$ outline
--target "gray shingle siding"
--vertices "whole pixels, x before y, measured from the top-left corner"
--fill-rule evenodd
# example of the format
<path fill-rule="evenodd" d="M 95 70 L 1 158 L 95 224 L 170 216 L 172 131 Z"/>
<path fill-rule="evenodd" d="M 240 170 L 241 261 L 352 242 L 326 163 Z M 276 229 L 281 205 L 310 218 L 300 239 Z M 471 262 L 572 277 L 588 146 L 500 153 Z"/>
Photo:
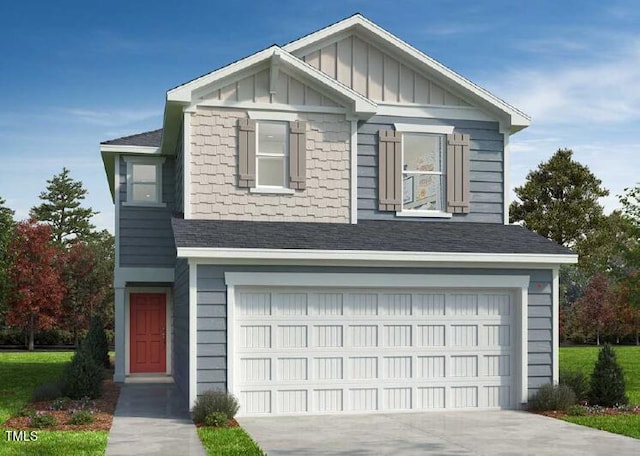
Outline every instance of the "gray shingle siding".
<path fill-rule="evenodd" d="M 393 129 L 393 123 L 424 125 L 454 125 L 456 133 L 469 134 L 471 138 L 470 155 L 471 153 L 470 174 L 471 205 L 469 214 L 455 214 L 449 221 L 503 223 L 503 199 L 504 165 L 503 152 L 504 148 L 503 135 L 499 132 L 497 123 L 481 121 L 425 119 L 375 116 L 358 126 L 358 219 L 396 220 L 400 221 L 417 220 L 429 223 L 440 219 L 395 217 L 395 212 L 378 212 L 378 131 L 385 129 Z"/>
<path fill-rule="evenodd" d="M 167 157 L 162 166 L 163 192 L 163 202 L 166 203 L 166 207 L 127 206 L 122 204 L 119 209 L 119 221 L 120 267 L 138 267 L 173 268 L 176 260 L 173 233 L 171 227 L 171 218 L 175 205 L 175 163 L 173 157 Z M 121 155 L 120 162 L 120 203 L 127 201 L 127 163 Z"/>
<path fill-rule="evenodd" d="M 172 353 L 172 365 L 174 382 L 184 397 L 188 397 L 189 385 L 189 266 L 187 260 L 183 259 L 178 259 L 176 263 L 175 272 L 175 277 L 173 291 L 173 330 Z"/>
<path fill-rule="evenodd" d="M 319 267 L 309 267 L 263 266 L 265 267 L 199 265 L 197 270 L 198 308 L 198 367 L 197 390 L 199 395 L 207 389 L 226 389 L 226 314 L 226 288 L 224 277 L 224 272 L 290 272 L 343 273 L 434 274 L 502 275 L 530 275 L 528 313 L 528 386 L 530 395 L 541 385 L 552 381 L 552 270 L 474 269 L 450 269 L 428 268 L 415 269 Z"/>

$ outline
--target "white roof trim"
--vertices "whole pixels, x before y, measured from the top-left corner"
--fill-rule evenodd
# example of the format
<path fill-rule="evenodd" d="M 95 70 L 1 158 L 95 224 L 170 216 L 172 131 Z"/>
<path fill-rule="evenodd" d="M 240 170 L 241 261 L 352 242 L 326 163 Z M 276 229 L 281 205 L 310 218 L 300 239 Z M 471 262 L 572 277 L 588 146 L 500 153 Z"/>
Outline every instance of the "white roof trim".
<path fill-rule="evenodd" d="M 327 260 L 350 261 L 372 261 L 434 263 L 452 262 L 461 263 L 506 263 L 547 264 L 552 265 L 577 263 L 578 256 L 573 254 L 562 255 L 556 254 L 523 254 L 495 253 L 461 253 L 439 252 L 409 252 L 387 251 L 343 250 L 282 249 L 217 248 L 182 248 L 177 248 L 177 256 L 181 258 L 224 259 L 279 260 Z"/>
<path fill-rule="evenodd" d="M 476 96 L 509 116 L 512 125 L 516 131 L 526 127 L 530 124 L 531 118 L 521 111 L 438 62 L 394 35 L 375 24 L 358 13 L 344 20 L 303 37 L 282 47 L 288 52 L 293 53 L 328 37 L 345 31 L 355 26 L 359 26 L 376 35 L 392 46 L 405 53 L 452 82 L 461 89 Z"/>
<path fill-rule="evenodd" d="M 336 80 L 323 73 L 277 46 L 273 46 L 185 84 L 167 92 L 167 101 L 187 103 L 193 103 L 192 96 L 193 91 L 211 84 L 221 79 L 226 78 L 260 63 L 279 56 L 279 62 L 293 68 L 309 78 L 336 92 L 346 99 L 352 102 L 354 111 L 358 113 L 375 114 L 377 109 L 377 104 Z"/>
<path fill-rule="evenodd" d="M 147 154 L 155 155 L 161 153 L 160 147 L 148 146 L 119 145 L 111 144 L 101 144 L 100 149 L 101 153 L 120 153 Z"/>

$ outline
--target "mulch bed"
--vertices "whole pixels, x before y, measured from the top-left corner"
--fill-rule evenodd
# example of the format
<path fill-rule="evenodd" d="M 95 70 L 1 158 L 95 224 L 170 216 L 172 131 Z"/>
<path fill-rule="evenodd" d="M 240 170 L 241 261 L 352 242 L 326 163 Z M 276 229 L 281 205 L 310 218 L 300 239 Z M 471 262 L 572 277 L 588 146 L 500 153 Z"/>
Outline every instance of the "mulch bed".
<path fill-rule="evenodd" d="M 634 407 L 625 409 L 621 409 L 613 407 L 600 407 L 597 411 L 593 411 L 589 412 L 581 416 L 591 416 L 614 415 L 640 415 L 640 406 L 636 406 Z M 541 411 L 535 413 L 549 417 L 562 419 L 564 417 L 569 416 L 568 413 L 561 411 Z"/>
<path fill-rule="evenodd" d="M 119 388 L 111 379 L 103 381 L 102 389 L 103 391 L 102 397 L 91 401 L 89 408 L 93 413 L 94 422 L 86 425 L 76 425 L 68 424 L 73 409 L 78 409 L 82 401 L 70 401 L 66 410 L 49 410 L 55 401 L 32 402 L 26 405 L 25 408 L 30 408 L 42 413 L 50 414 L 54 416 L 58 424 L 50 427 L 42 428 L 48 430 L 71 431 L 94 431 L 103 430 L 108 431 L 112 424 L 114 412 L 119 395 Z M 20 430 L 29 429 L 38 429 L 29 426 L 30 417 L 14 417 L 6 421 L 3 427 Z"/>
<path fill-rule="evenodd" d="M 239 423 L 237 422 L 235 418 L 233 419 L 232 419 L 228 422 L 227 427 L 231 428 L 240 427 Z M 196 423 L 195 423 L 195 425 L 197 428 L 201 428 L 208 427 L 201 423 L 200 424 Z"/>

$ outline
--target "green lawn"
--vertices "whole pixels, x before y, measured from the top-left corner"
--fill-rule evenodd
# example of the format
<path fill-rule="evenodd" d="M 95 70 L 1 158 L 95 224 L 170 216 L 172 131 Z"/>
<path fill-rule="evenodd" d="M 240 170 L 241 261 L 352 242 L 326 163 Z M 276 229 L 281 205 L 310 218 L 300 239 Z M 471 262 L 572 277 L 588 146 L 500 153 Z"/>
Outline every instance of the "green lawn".
<path fill-rule="evenodd" d="M 640 415 L 610 415 L 606 416 L 588 416 L 574 417 L 568 416 L 564 418 L 566 421 L 640 439 Z M 623 346 L 625 347 L 614 347 L 619 362 L 624 370 L 627 393 L 632 404 L 640 404 L 640 347 Z M 599 349 L 598 347 L 562 347 L 560 351 L 560 370 L 567 369 L 575 371 L 581 371 L 588 375 L 592 372 L 596 361 Z"/>
<path fill-rule="evenodd" d="M 108 432 L 75 432 L 39 430 L 37 440 L 26 442 L 8 442 L 2 424 L 30 400 L 32 390 L 41 383 L 55 380 L 60 377 L 65 364 L 71 359 L 73 352 L 0 352 L 0 456 L 38 455 L 75 456 L 103 455 L 106 448 Z"/>
<path fill-rule="evenodd" d="M 262 451 L 251 438 L 247 435 L 245 431 L 238 427 L 233 428 L 198 428 L 198 434 L 208 454 L 212 456 L 224 455 L 225 456 L 265 456 Z"/>

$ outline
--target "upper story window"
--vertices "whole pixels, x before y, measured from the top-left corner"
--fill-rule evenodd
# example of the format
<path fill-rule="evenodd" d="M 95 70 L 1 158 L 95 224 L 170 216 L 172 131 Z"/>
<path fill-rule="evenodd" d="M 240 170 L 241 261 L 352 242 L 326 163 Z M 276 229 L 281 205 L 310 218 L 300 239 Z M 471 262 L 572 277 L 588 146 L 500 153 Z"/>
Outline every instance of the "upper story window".
<path fill-rule="evenodd" d="M 127 192 L 126 205 L 155 206 L 160 205 L 164 205 L 162 201 L 162 165 L 165 158 L 157 157 L 124 157 L 127 164 Z"/>
<path fill-rule="evenodd" d="M 403 133 L 402 139 L 402 211 L 444 211 L 445 190 L 446 186 L 445 161 L 445 147 L 446 139 L 444 135 L 413 133 Z"/>
<path fill-rule="evenodd" d="M 256 163 L 257 187 L 287 188 L 288 184 L 288 162 L 289 158 L 288 123 L 284 122 L 266 121 L 259 121 L 256 126 L 257 132 Z"/>

